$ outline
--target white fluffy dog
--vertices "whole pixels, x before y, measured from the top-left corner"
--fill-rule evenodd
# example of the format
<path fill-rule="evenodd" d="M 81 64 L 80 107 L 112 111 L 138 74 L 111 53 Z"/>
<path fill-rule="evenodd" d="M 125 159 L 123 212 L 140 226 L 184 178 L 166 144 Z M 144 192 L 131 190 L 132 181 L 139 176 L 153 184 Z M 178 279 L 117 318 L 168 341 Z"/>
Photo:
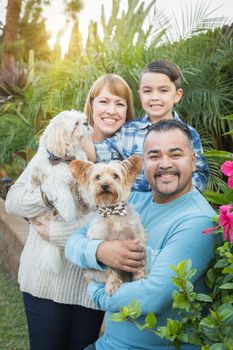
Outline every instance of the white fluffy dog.
<path fill-rule="evenodd" d="M 75 160 L 71 162 L 72 172 L 78 183 L 82 192 L 82 196 L 92 205 L 96 207 L 98 211 L 94 218 L 91 222 L 87 234 L 90 239 L 96 239 L 109 240 L 118 239 L 122 240 L 129 239 L 138 239 L 141 245 L 145 248 L 146 240 L 146 236 L 138 215 L 132 206 L 127 204 L 127 200 L 129 196 L 131 187 L 137 176 L 141 173 L 142 161 L 141 156 L 134 155 L 121 162 L 119 161 L 112 161 L 108 164 L 104 163 L 93 164 L 85 161 Z M 112 295 L 122 282 L 130 280 L 130 274 L 120 270 L 110 269 L 107 273 L 94 270 L 86 270 L 84 275 L 98 282 L 106 282 L 106 293 Z M 132 276 L 134 280 L 145 277 L 146 272 L 144 267 Z"/>
<path fill-rule="evenodd" d="M 64 111 L 52 118 L 41 137 L 38 150 L 35 156 L 31 162 L 31 181 L 30 186 L 32 189 L 40 185 L 42 197 L 49 208 L 47 215 L 53 220 L 64 220 L 67 222 L 71 222 L 78 218 L 77 214 L 83 214 L 83 202 L 77 194 L 77 186 L 72 175 L 69 164 L 71 160 L 77 159 L 86 160 L 87 158 L 81 147 L 83 143 L 92 134 L 92 129 L 87 122 L 87 117 L 82 113 L 75 110 Z M 59 247 L 45 240 L 44 239 L 39 261 L 40 267 L 45 270 L 59 273 L 61 269 L 62 264 Z"/>

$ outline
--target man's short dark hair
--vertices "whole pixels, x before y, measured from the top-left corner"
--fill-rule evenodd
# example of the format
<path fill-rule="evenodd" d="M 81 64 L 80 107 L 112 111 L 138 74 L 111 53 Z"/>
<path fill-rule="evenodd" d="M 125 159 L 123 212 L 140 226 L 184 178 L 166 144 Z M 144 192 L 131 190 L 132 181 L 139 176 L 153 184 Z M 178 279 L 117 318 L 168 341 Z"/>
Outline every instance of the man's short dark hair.
<path fill-rule="evenodd" d="M 147 65 L 142 71 L 140 75 L 140 81 L 144 73 L 161 73 L 167 75 L 172 82 L 174 83 L 177 90 L 181 88 L 181 72 L 179 68 L 175 63 L 165 60 L 157 60 Z"/>
<path fill-rule="evenodd" d="M 172 130 L 179 130 L 186 136 L 188 143 L 188 144 L 193 151 L 193 146 L 191 130 L 189 128 L 186 124 L 180 121 L 172 119 L 164 119 L 152 124 L 149 128 L 145 137 L 144 142 L 145 144 L 145 141 L 148 135 L 152 132 L 164 132 Z"/>

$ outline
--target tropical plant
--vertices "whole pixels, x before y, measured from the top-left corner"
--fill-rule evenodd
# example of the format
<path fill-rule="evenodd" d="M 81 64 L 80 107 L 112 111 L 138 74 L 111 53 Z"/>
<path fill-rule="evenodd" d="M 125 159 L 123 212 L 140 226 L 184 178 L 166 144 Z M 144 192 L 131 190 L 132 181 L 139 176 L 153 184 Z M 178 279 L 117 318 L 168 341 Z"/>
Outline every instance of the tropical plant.
<path fill-rule="evenodd" d="M 72 108 L 83 109 L 86 96 L 91 85 L 97 77 L 107 72 L 114 72 L 122 76 L 129 84 L 133 91 L 136 116 L 140 116 L 143 112 L 137 92 L 138 88 L 139 73 L 146 64 L 156 59 L 164 58 L 177 62 L 182 71 L 184 96 L 180 104 L 176 108 L 181 117 L 199 131 L 205 150 L 225 149 L 229 151 L 232 147 L 232 138 L 227 134 L 230 129 L 230 121 L 219 118 L 232 112 L 232 40 L 230 31 L 217 29 L 223 24 L 222 20 L 207 17 L 209 14 L 207 5 L 199 4 L 200 8 L 194 9 L 190 18 L 184 11 L 184 29 L 181 33 L 166 15 L 156 8 L 156 0 L 151 0 L 146 6 L 138 0 L 128 0 L 127 10 L 120 12 L 120 0 L 113 0 L 113 11 L 108 21 L 102 7 L 101 24 L 104 34 L 103 39 L 98 36 L 97 24 L 90 25 L 89 40 L 87 46 L 82 55 L 71 60 L 67 58 L 62 61 L 38 61 L 35 54 L 35 63 L 33 63 L 33 70 L 29 70 L 31 63 L 26 67 L 29 72 L 29 76 L 25 87 L 20 95 L 11 94 L 11 100 L 2 99 L 4 103 L 0 104 L 0 119 L 1 129 L 7 129 L 0 144 L 5 144 L 4 151 L 0 155 L 0 163 L 9 162 L 16 152 L 20 150 L 35 147 L 36 143 L 36 137 L 33 126 L 33 121 L 40 106 L 44 114 L 52 116 L 62 110 Z M 214 160 L 208 159 L 211 172 L 208 190 L 217 189 L 220 175 L 218 165 Z M 38 1 L 38 12 L 42 0 Z M 22 116 L 30 126 L 22 121 Z M 74 2 L 66 0 L 67 5 Z M 33 2 L 28 0 L 25 4 Z M 33 9 L 37 8 L 35 3 Z M 12 133 L 8 132 L 12 128 Z"/>

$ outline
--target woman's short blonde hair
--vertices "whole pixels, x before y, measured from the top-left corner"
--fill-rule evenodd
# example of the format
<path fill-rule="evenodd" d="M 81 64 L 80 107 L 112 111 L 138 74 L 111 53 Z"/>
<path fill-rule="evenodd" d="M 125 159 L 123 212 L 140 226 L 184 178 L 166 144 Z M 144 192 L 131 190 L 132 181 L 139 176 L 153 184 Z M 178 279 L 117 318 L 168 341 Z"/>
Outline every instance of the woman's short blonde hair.
<path fill-rule="evenodd" d="M 98 96 L 102 88 L 106 86 L 110 93 L 121 98 L 125 99 L 127 103 L 127 107 L 126 120 L 127 121 L 133 118 L 134 114 L 133 99 L 131 91 L 128 84 L 123 78 L 116 74 L 105 74 L 96 80 L 91 87 L 89 92 L 85 103 L 84 112 L 88 116 L 88 121 L 93 127 L 93 113 L 92 102 L 94 98 Z"/>

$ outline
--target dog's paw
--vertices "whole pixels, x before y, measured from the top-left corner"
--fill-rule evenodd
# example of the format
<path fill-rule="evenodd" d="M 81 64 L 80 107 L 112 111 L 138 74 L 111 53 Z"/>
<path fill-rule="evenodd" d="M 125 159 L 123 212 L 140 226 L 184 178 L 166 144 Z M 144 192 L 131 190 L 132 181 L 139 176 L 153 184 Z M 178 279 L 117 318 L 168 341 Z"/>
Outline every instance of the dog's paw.
<path fill-rule="evenodd" d="M 65 202 L 64 200 L 62 201 L 58 200 L 55 202 L 55 206 L 60 216 L 67 222 L 72 222 L 76 220 L 76 208 L 74 203 L 70 201 L 71 202 Z"/>
<path fill-rule="evenodd" d="M 146 277 L 146 268 L 144 268 L 142 269 L 137 272 L 133 274 L 133 280 L 137 280 L 142 279 Z"/>
<path fill-rule="evenodd" d="M 112 278 L 108 279 L 106 283 L 105 290 L 108 295 L 112 296 L 115 292 L 120 286 L 123 283 L 122 280 L 121 280 L 117 278 L 111 279 Z"/>

